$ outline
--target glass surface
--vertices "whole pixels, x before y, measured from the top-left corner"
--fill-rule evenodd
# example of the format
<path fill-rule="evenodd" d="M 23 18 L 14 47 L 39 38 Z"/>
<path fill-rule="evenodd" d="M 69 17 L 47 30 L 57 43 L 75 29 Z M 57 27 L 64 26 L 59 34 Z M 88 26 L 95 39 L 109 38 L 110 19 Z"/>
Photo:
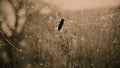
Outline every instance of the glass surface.
<path fill-rule="evenodd" d="M 120 8 L 119 4 L 120 4 L 119 0 L 67 0 L 10 0 L 10 4 L 14 5 L 14 10 L 19 11 L 21 1 L 23 3 L 24 3 L 26 14 L 26 21 L 22 30 L 20 34 L 16 34 L 15 30 L 12 31 L 15 32 L 11 37 L 6 36 L 6 34 L 2 31 L 3 29 L 4 28 L 0 29 L 0 68 L 120 68 Z M 64 23 L 61 29 L 61 30 L 58 31 L 58 26 L 62 18 L 63 20 L 64 18 Z M 0 28 L 2 22 L 1 22 L 4 18 L 4 12 L 0 11 Z M 2 2 L 4 0 L 0 0 L 2 4 Z M 20 19 L 16 17 L 16 20 Z M 6 33 L 10 33 L 7 31 Z M 23 18 L 21 19 L 24 19 L 24 15 Z M 17 15 L 17 13 L 14 14 Z M 4 9 L 7 10 L 9 9 Z"/>

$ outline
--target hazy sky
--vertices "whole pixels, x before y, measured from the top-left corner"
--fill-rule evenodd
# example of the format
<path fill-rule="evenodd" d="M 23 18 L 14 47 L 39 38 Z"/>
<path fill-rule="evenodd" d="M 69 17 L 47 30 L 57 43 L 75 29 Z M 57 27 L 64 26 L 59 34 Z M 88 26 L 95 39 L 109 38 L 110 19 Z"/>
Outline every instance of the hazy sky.
<path fill-rule="evenodd" d="M 47 2 L 55 5 L 60 8 L 70 10 L 75 10 L 84 9 L 89 8 L 87 9 L 96 8 L 100 8 L 104 7 L 117 6 L 119 3 L 120 5 L 120 0 L 44 0 Z"/>

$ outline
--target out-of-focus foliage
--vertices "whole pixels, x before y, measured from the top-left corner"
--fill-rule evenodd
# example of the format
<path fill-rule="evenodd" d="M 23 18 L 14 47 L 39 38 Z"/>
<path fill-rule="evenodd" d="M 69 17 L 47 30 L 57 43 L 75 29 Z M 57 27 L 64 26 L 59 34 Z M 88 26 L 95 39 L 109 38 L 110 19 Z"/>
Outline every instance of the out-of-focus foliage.
<path fill-rule="evenodd" d="M 19 68 L 17 67 L 24 68 L 119 68 L 120 66 L 120 57 L 119 59 L 120 53 L 120 12 L 118 12 L 118 9 L 114 8 L 109 8 L 93 9 L 79 10 L 81 11 L 72 12 L 66 11 L 68 12 L 60 12 L 53 8 L 52 8 L 46 4 L 42 4 L 40 8 L 36 10 L 36 8 L 31 8 L 35 6 L 32 2 L 28 5 L 27 12 L 27 21 L 24 28 L 20 41 L 17 41 L 19 45 L 17 45 L 20 50 L 19 51 L 15 51 L 11 49 L 12 60 L 9 62 L 12 62 L 13 67 L 10 68 Z M 63 27 L 61 31 L 56 31 L 55 29 L 61 19 L 62 18 L 66 19 Z M 41 14 L 39 10 L 47 6 L 47 8 L 51 9 L 51 12 L 48 14 Z M 10 66 L 12 65 L 7 64 L 3 64 L 3 68 L 4 68 L 4 65 Z M 21 54 L 25 51 L 28 52 L 25 54 Z M 16 41 L 14 40 L 18 37 L 14 37 L 13 41 Z M 0 48 L 4 47 L 0 44 Z M 3 51 L 1 51 L 0 54 L 1 55 Z M 4 42 L 0 42 L 1 43 L 3 43 Z"/>

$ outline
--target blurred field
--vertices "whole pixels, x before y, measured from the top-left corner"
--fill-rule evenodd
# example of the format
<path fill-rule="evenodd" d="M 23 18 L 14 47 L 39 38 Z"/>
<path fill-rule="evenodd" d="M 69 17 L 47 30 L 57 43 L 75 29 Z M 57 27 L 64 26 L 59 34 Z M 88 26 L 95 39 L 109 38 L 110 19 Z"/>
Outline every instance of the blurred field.
<path fill-rule="evenodd" d="M 12 65 L 15 67 L 11 67 L 11 64 L 9 68 L 120 68 L 120 18 L 120 9 L 115 7 L 109 8 L 89 9 L 76 11 L 70 12 L 72 11 L 65 11 L 61 12 L 47 4 L 43 3 L 42 2 L 40 7 L 39 4 L 30 3 L 29 5 L 28 3 L 27 14 L 27 21 L 24 28 L 23 33 L 18 37 L 20 37 L 19 41 L 16 41 L 17 37 L 14 37 L 13 40 L 14 42 L 18 42 L 18 45 L 15 45 L 21 50 L 19 51 L 14 51 L 12 47 Z M 55 29 L 59 23 L 62 17 L 63 18 L 65 19 L 65 23 L 61 31 L 56 31 Z M 46 8 L 47 5 L 48 11 L 49 12 L 45 13 L 40 12 L 40 9 L 45 8 Z M 21 53 L 25 51 L 28 54 L 23 54 Z M 3 64 L 3 68 L 4 68 L 4 65 L 9 65 L 10 64 Z M 3 46 L 0 46 L 1 50 Z M 50 9 L 50 13 L 49 11 L 48 9 Z"/>

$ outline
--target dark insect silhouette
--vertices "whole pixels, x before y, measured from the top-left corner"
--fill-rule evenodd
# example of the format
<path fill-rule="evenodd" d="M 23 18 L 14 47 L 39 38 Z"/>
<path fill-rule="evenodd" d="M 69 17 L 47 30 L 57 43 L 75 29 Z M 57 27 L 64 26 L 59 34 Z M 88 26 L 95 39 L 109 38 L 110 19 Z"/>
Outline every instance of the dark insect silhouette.
<path fill-rule="evenodd" d="M 62 28 L 64 23 L 64 19 L 61 19 L 61 20 L 58 26 L 58 31 L 62 29 L 60 28 Z"/>

